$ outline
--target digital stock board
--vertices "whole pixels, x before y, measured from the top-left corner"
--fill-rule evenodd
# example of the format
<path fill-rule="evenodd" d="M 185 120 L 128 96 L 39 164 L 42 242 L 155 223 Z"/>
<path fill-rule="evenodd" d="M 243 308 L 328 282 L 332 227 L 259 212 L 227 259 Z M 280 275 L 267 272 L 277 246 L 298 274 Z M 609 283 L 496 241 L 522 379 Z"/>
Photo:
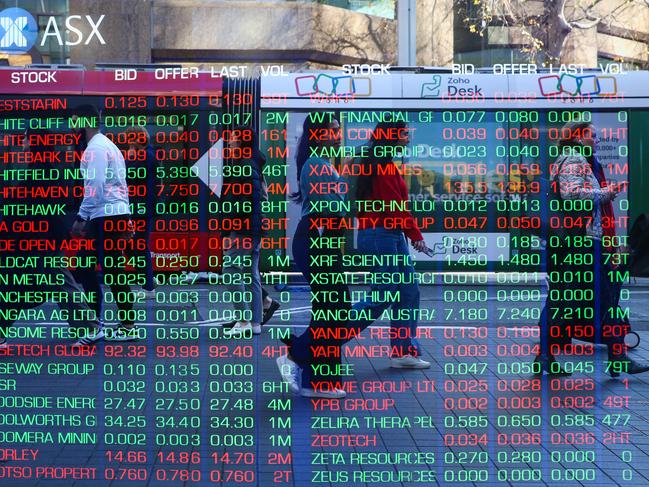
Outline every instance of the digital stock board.
<path fill-rule="evenodd" d="M 0 68 L 0 486 L 247 485 L 648 485 L 645 328 L 647 323 L 646 261 L 649 107 L 649 74 L 613 65 L 597 70 L 500 66 L 488 73 L 427 69 L 393 70 L 384 73 L 271 69 L 259 78 L 234 78 L 215 70 L 163 65 L 139 68 Z"/>

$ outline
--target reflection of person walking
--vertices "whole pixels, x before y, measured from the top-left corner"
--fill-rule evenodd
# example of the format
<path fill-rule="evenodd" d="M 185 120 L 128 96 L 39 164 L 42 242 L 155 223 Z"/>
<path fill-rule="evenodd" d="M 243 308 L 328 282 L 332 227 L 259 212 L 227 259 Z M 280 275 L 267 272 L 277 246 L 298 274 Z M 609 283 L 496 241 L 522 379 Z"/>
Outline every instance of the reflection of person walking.
<path fill-rule="evenodd" d="M 407 237 L 411 240 L 414 249 L 421 252 L 426 251 L 426 244 L 415 220 L 409 210 L 401 209 L 409 200 L 406 184 L 390 156 L 377 156 L 377 152 L 385 155 L 385 150 L 377 151 L 379 147 L 391 146 L 396 148 L 405 147 L 409 142 L 409 132 L 406 123 L 379 123 L 373 132 L 368 158 L 362 160 L 366 167 L 357 181 L 356 195 L 359 203 L 363 203 L 357 214 L 359 222 L 358 249 L 360 253 L 373 257 L 378 264 L 372 267 L 373 281 L 371 296 L 378 299 L 366 299 L 353 305 L 360 315 L 369 313 L 370 320 L 359 320 L 354 324 L 361 329 L 366 328 L 386 310 L 391 308 L 391 368 L 429 369 L 431 363 L 421 358 L 421 350 L 416 338 L 418 322 L 416 315 L 420 305 L 420 291 L 408 246 Z M 388 220 L 397 223 L 397 229 L 387 225 Z"/>
<path fill-rule="evenodd" d="M 596 128 L 587 122 L 567 124 L 561 131 L 564 135 L 559 144 L 560 156 L 555 163 L 551 199 L 558 202 L 560 226 L 550 230 L 548 241 L 547 271 L 549 284 L 548 296 L 540 320 L 540 346 L 534 367 L 537 374 L 547 373 L 559 376 L 571 375 L 555 359 L 555 353 L 570 343 L 573 337 L 608 344 L 608 358 L 607 371 L 614 377 L 623 372 L 634 374 L 649 371 L 649 365 L 641 365 L 627 356 L 623 333 L 615 331 L 622 329 L 618 314 L 619 287 L 610 282 L 609 272 L 614 270 L 611 257 L 618 250 L 607 247 L 615 235 L 613 202 L 619 192 L 619 187 L 607 183 L 603 169 L 596 156 Z M 580 206 L 569 202 L 581 201 Z"/>
<path fill-rule="evenodd" d="M 83 120 L 81 125 L 86 133 L 88 145 L 82 156 L 81 169 L 85 171 L 84 196 L 77 218 L 72 228 L 72 235 L 81 237 L 87 233 L 94 241 L 99 263 L 103 272 L 104 284 L 109 285 L 118 309 L 117 318 L 120 323 L 117 327 L 105 330 L 106 340 L 119 341 L 131 341 L 139 338 L 139 331 L 135 325 L 135 311 L 133 307 L 133 297 L 129 283 L 131 279 L 125 270 L 126 260 L 125 251 L 130 251 L 132 244 L 132 227 L 129 204 L 125 162 L 123 156 L 115 144 L 99 131 L 100 116 L 98 111 L 93 105 L 82 105 L 75 110 L 75 114 Z M 95 309 L 101 309 L 101 286 L 97 271 L 82 272 L 82 283 L 86 291 L 94 291 L 96 296 Z"/>
<path fill-rule="evenodd" d="M 259 171 L 260 182 L 263 186 L 261 187 L 262 191 L 260 195 L 262 204 L 268 198 L 263 169 L 266 163 L 266 158 L 258 148 L 258 143 L 254 131 L 252 131 L 252 140 L 246 141 L 245 146 L 251 148 L 251 150 L 245 149 L 246 155 L 252 154 L 252 159 L 253 163 L 252 168 L 253 171 Z M 276 311 L 281 307 L 280 303 L 271 297 L 263 286 L 261 287 L 262 296 L 263 311 L 261 323 L 262 326 L 271 320 Z M 223 329 L 226 330 L 235 326 L 238 321 L 236 320 L 223 324 Z M 246 135 L 251 128 L 246 126 L 243 126 L 238 128 L 241 136 L 241 130 L 245 130 Z M 235 171 L 248 170 L 246 169 L 236 168 Z M 241 142 L 234 142 L 233 148 Z M 236 209 L 239 202 L 231 207 Z M 227 218 L 229 215 L 223 214 L 220 216 Z M 241 139 L 236 134 L 235 140 Z M 229 194 L 231 200 L 233 195 Z M 231 177 L 235 175 L 230 173 Z M 249 199 L 251 203 L 255 202 Z"/>
<path fill-rule="evenodd" d="M 144 278 L 144 283 L 138 294 L 147 299 L 155 298 L 155 284 L 152 258 L 149 243 L 151 230 L 158 200 L 157 172 L 158 164 L 148 131 L 142 126 L 133 126 L 126 130 L 129 145 L 126 159 L 127 171 L 127 180 L 129 187 L 129 200 L 133 213 L 131 217 L 135 230 L 132 256 L 136 259 L 134 265 Z"/>
<path fill-rule="evenodd" d="M 339 398 L 345 397 L 346 392 L 338 386 L 341 367 L 341 347 L 343 343 L 341 329 L 346 327 L 351 298 L 347 284 L 330 284 L 330 276 L 344 275 L 340 245 L 342 232 L 331 228 L 342 228 L 335 222 L 343 216 L 335 206 L 346 198 L 337 190 L 340 177 L 334 167 L 326 158 L 311 156 L 311 151 L 340 145 L 340 127 L 338 121 L 332 116 L 321 121 L 309 114 L 305 120 L 296 158 L 299 189 L 293 196 L 302 206 L 302 216 L 293 239 L 293 256 L 298 267 L 309 284 L 312 298 L 311 320 L 307 329 L 299 336 L 292 336 L 287 340 L 288 354 L 278 358 L 277 363 L 283 378 L 289 385 L 291 391 L 306 397 Z M 321 230 L 319 222 L 323 219 L 332 223 Z M 341 320 L 330 318 L 344 314 Z"/>
<path fill-rule="evenodd" d="M 53 296 L 71 328 L 68 335 L 78 339 L 72 346 L 89 346 L 105 337 L 94 312 L 81 297 L 82 291 L 69 270 L 58 266 L 54 267 L 44 264 L 45 257 L 62 257 L 61 244 L 68 238 L 63 217 L 58 214 L 37 216 L 33 215 L 22 217 L 10 216 L 2 218 L 0 237 L 5 230 L 13 243 L 13 249 L 4 249 L 0 256 L 0 262 L 9 257 L 30 258 L 37 263 L 32 267 L 11 267 L 3 266 L 4 279 L 0 280 L 0 307 L 17 311 L 36 308 L 49 298 L 42 299 L 37 296 Z M 31 207 L 48 207 L 61 200 L 37 195 L 50 193 L 45 186 L 61 185 L 61 181 L 47 178 L 42 180 L 30 179 L 17 186 L 12 187 L 6 194 L 24 193 L 26 196 L 3 198 L 1 205 L 20 204 L 27 204 Z M 25 135 L 23 147 L 25 151 L 33 155 L 38 154 L 42 161 L 46 161 L 54 149 L 38 142 L 46 139 L 50 132 L 42 130 L 28 130 Z M 53 250 L 19 250 L 21 242 L 43 240 L 53 245 Z M 7 337 L 15 320 L 0 319 L 0 349 L 8 346 Z M 48 162 L 33 162 L 29 164 L 32 169 L 41 168 L 47 172 L 53 167 Z M 31 225 L 39 231 L 30 231 Z M 17 298 L 8 299 L 13 293 Z M 46 231 L 40 231 L 44 227 Z"/>
<path fill-rule="evenodd" d="M 221 216 L 222 226 L 230 230 L 224 232 L 224 237 L 223 276 L 238 315 L 233 326 L 223 331 L 225 337 L 240 337 L 249 334 L 260 334 L 264 311 L 259 266 L 263 219 L 262 204 L 268 197 L 260 160 L 253 159 L 254 151 L 254 139 L 251 127 L 241 126 L 230 131 L 229 147 L 233 149 L 240 149 L 241 156 L 233 159 L 228 167 L 228 176 L 224 180 L 221 199 L 221 207 L 231 210 Z"/>

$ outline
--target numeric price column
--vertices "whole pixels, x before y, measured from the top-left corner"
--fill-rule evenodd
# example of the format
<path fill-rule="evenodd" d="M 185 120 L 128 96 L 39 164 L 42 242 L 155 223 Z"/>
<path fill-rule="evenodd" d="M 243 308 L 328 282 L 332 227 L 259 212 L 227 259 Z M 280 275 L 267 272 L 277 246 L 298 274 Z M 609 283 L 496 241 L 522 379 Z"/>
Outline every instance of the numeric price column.
<path fill-rule="evenodd" d="M 146 415 L 147 397 L 150 391 L 148 386 L 147 366 L 143 361 L 146 357 L 146 345 L 105 344 L 104 349 L 104 356 L 106 360 L 103 366 L 102 392 L 103 398 L 103 442 L 107 449 L 105 453 L 106 464 L 103 474 L 104 480 L 145 481 L 149 479 L 149 470 L 143 466 L 150 460 L 146 449 L 151 439 L 147 433 L 148 419 Z"/>
<path fill-rule="evenodd" d="M 200 448 L 202 444 L 201 434 L 203 422 L 201 415 L 201 400 L 204 393 L 203 378 L 204 374 L 200 365 L 199 328 L 190 326 L 165 326 L 156 327 L 156 340 L 154 348 L 156 360 L 153 373 L 154 397 L 153 425 L 155 433 L 156 463 L 153 473 L 153 478 L 158 481 L 168 482 L 172 485 L 179 482 L 198 482 L 203 479 Z"/>
<path fill-rule="evenodd" d="M 253 362 L 253 352 L 252 330 L 248 329 L 234 339 L 227 340 L 209 347 L 210 364 L 208 370 L 208 380 L 207 393 L 209 413 L 207 426 L 210 461 L 209 478 L 211 482 L 254 485 L 257 481 L 257 443 L 257 421 L 255 411 L 257 391 L 255 385 L 255 366 Z M 210 328 L 210 337 L 222 337 L 222 329 Z"/>

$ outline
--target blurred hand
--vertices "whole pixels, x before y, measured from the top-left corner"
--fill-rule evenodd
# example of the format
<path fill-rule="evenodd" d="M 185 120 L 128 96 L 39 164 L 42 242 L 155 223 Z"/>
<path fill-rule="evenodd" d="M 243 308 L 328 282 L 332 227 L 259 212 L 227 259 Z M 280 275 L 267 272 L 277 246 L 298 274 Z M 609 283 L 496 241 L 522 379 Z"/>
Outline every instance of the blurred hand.
<path fill-rule="evenodd" d="M 83 221 L 76 220 L 72 226 L 71 231 L 71 235 L 74 237 L 81 237 L 85 236 L 86 232 L 86 228 L 87 222 Z"/>
<path fill-rule="evenodd" d="M 426 245 L 424 240 L 414 241 L 413 239 L 412 244 L 413 248 L 418 251 L 420 252 L 424 252 L 426 249 Z"/>
<path fill-rule="evenodd" d="M 621 186 L 615 183 L 614 183 L 607 185 L 607 190 L 608 190 L 612 197 L 612 199 L 614 199 L 618 196 L 621 191 Z"/>
<path fill-rule="evenodd" d="M 611 268 L 615 269 L 630 262 L 632 255 L 632 250 L 629 246 L 623 245 L 615 249 L 610 258 Z"/>

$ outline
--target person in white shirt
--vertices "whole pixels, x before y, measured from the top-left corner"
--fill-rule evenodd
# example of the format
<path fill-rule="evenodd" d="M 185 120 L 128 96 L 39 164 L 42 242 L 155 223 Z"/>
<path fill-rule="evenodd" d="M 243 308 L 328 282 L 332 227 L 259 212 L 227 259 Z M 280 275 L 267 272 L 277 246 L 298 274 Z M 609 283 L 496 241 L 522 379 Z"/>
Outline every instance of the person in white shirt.
<path fill-rule="evenodd" d="M 0 285 L 0 305 L 7 313 L 0 317 L 0 350 L 11 346 L 6 337 L 12 337 L 10 329 L 14 323 L 17 312 L 36 308 L 46 302 L 49 297 L 57 296 L 55 301 L 70 325 L 69 336 L 78 340 L 70 346 L 75 347 L 92 346 L 103 338 L 104 334 L 96 315 L 87 302 L 79 298 L 83 291 L 70 270 L 57 263 L 48 263 L 49 258 L 58 262 L 63 255 L 63 242 L 69 238 L 63 214 L 41 215 L 10 215 L 0 216 L 2 224 L 0 239 L 13 243 L 0 253 L 0 263 L 5 279 Z M 44 179 L 32 177 L 18 183 L 17 187 L 33 194 L 27 197 L 10 193 L 0 197 L 0 209 L 3 205 L 26 204 L 32 208 L 55 206 L 62 199 L 46 196 L 52 187 L 61 186 L 65 183 L 58 179 Z M 29 128 L 24 134 L 23 149 L 26 155 L 41 156 L 43 160 L 54 152 L 58 152 L 57 147 L 41 142 L 53 133 L 47 130 Z M 27 257 L 34 261 L 34 265 L 29 267 L 6 266 L 6 262 L 16 256 Z M 50 243 L 54 247 L 43 250 L 37 246 L 28 245 L 26 250 L 21 250 L 19 245 L 25 241 Z M 49 162 L 31 162 L 29 167 L 48 171 L 53 165 Z M 34 196 L 41 189 L 44 195 Z M 33 226 L 33 231 L 24 231 Z"/>
<path fill-rule="evenodd" d="M 95 106 L 83 104 L 74 111 L 89 143 L 83 154 L 80 167 L 84 172 L 84 197 L 72 230 L 73 235 L 87 235 L 95 241 L 95 251 L 103 272 L 105 284 L 108 284 L 118 308 L 117 317 L 121 324 L 114 328 L 104 330 L 106 340 L 119 341 L 131 341 L 139 338 L 139 330 L 135 327 L 132 292 L 129 284 L 132 280 L 125 268 L 124 255 L 132 251 L 133 244 L 125 161 L 118 147 L 108 138 L 99 131 L 100 115 Z M 80 277 L 86 292 L 94 291 L 96 299 L 94 306 L 100 316 L 103 297 L 97 271 L 83 273 Z"/>

